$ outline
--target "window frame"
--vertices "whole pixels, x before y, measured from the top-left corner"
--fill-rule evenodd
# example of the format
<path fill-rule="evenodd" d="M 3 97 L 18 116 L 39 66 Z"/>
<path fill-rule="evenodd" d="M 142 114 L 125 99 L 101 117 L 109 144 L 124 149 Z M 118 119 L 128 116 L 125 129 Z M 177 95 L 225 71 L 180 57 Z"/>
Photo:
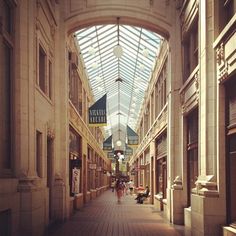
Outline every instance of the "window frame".
<path fill-rule="evenodd" d="M 8 155 L 1 155 L 1 163 L 6 163 L 0 166 L 0 177 L 8 177 L 12 176 L 13 166 L 13 155 L 14 151 L 13 144 L 13 135 L 14 125 L 12 117 L 14 116 L 15 99 L 14 88 L 15 84 L 14 75 L 14 70 L 10 69 L 14 67 L 14 61 L 15 39 L 15 10 L 17 6 L 16 2 L 12 0 L 4 1 L 0 2 L 9 8 L 9 30 L 5 26 L 4 21 L 4 17 L 0 17 L 0 39 L 1 39 L 0 43 L 4 52 L 7 47 L 9 50 L 9 58 L 5 68 L 8 72 L 8 77 L 5 82 L 9 81 L 9 91 L 7 92 L 8 96 L 7 100 L 9 104 L 8 109 L 8 115 L 4 119 L 9 119 L 9 123 L 6 134 L 8 134 L 7 140 L 9 148 L 6 147 Z M 2 6 L 0 12 L 4 11 L 3 5 Z M 1 131 L 5 133 L 4 130 Z"/>

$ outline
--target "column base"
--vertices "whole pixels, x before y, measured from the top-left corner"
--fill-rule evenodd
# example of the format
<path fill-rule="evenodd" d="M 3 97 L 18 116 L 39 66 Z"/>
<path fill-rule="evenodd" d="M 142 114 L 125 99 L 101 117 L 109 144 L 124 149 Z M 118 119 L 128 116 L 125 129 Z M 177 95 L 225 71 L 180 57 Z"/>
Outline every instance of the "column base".
<path fill-rule="evenodd" d="M 20 235 L 39 235 L 43 235 L 47 225 L 48 225 L 48 216 L 45 201 L 48 202 L 47 189 L 42 187 L 41 179 L 37 178 L 27 178 L 27 177 L 19 180 L 18 189 L 20 196 L 20 230 L 19 228 Z"/>
<path fill-rule="evenodd" d="M 221 225 L 224 225 L 226 217 L 225 212 L 225 206 L 223 201 L 219 198 L 213 197 L 209 197 L 192 194 L 191 197 L 191 229 L 192 235 L 197 236 L 203 235 L 206 236 L 218 235 L 222 235 L 222 229 Z"/>

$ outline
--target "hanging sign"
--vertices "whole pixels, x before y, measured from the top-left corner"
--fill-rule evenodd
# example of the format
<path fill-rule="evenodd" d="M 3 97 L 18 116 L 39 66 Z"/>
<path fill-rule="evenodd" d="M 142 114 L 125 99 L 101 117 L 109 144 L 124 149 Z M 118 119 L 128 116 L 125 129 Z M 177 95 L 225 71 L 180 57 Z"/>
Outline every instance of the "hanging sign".
<path fill-rule="evenodd" d="M 107 124 L 107 119 L 106 104 L 107 96 L 106 94 L 96 102 L 90 107 L 89 108 L 89 126 L 106 126 Z"/>
<path fill-rule="evenodd" d="M 139 137 L 138 137 L 137 133 L 135 133 L 128 125 L 127 127 L 127 133 L 128 145 L 138 145 L 138 141 Z"/>
<path fill-rule="evenodd" d="M 109 151 L 112 150 L 112 135 L 108 137 L 103 143 L 103 150 Z"/>

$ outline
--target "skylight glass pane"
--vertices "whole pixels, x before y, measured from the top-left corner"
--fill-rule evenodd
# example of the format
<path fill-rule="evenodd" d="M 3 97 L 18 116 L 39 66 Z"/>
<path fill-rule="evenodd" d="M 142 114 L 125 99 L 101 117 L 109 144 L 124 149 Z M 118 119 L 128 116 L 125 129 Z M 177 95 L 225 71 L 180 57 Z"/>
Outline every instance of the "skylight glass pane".
<path fill-rule="evenodd" d="M 113 50 L 118 44 L 118 27 L 115 23 L 108 25 L 101 25 L 89 27 L 80 30 L 75 33 L 75 39 L 77 39 L 80 46 L 81 56 L 84 60 L 84 62 L 88 76 L 89 82 L 92 88 L 95 98 L 98 99 L 105 93 L 107 93 L 108 121 L 108 126 L 104 127 L 105 133 L 111 135 L 114 131 L 113 136 L 118 137 L 117 129 L 120 127 L 122 135 L 125 137 L 127 122 L 130 126 L 135 127 L 143 100 L 144 96 L 144 92 L 148 86 L 148 82 L 151 77 L 153 63 L 155 63 L 161 40 L 157 34 L 142 28 L 125 25 L 120 25 L 119 40 L 121 46 L 123 50 L 123 54 L 120 59 L 118 65 L 118 60 L 115 56 Z M 132 111 L 131 113 L 134 96 L 135 98 L 135 115 Z M 118 116 L 119 110 L 123 115 Z M 97 78 L 98 76 L 102 78 L 99 81 Z M 137 77 L 140 77 L 139 82 L 137 82 Z M 122 81 L 118 82 L 119 76 Z M 103 88 L 102 92 L 99 88 Z M 132 114 L 132 117 L 128 117 Z M 142 53 L 146 50 L 144 54 Z"/>

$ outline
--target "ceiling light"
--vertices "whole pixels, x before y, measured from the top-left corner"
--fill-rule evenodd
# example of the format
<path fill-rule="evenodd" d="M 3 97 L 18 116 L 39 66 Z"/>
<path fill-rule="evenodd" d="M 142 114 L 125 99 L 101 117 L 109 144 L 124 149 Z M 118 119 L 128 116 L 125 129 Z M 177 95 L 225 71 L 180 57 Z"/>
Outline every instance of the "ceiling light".
<path fill-rule="evenodd" d="M 92 46 L 91 45 L 88 49 L 88 52 L 90 56 L 95 55 L 95 48 Z"/>
<path fill-rule="evenodd" d="M 99 86 L 98 89 L 99 92 L 102 92 L 103 90 L 103 88 Z"/>
<path fill-rule="evenodd" d="M 143 71 L 145 70 L 145 66 L 142 64 L 140 64 L 139 67 L 140 70 Z"/>
<path fill-rule="evenodd" d="M 148 58 L 149 54 L 149 50 L 146 48 L 144 48 L 142 52 L 143 56 L 147 58 Z"/>
<path fill-rule="evenodd" d="M 122 144 L 122 143 L 119 139 L 116 143 L 116 145 L 120 147 Z"/>
<path fill-rule="evenodd" d="M 98 63 L 96 62 L 95 61 L 92 65 L 92 68 L 95 69 L 98 67 Z"/>
<path fill-rule="evenodd" d="M 123 50 L 119 43 L 119 17 L 117 17 L 117 30 L 118 38 L 118 42 L 117 46 L 114 47 L 113 51 L 114 55 L 118 58 L 122 58 L 121 57 L 123 54 Z"/>
<path fill-rule="evenodd" d="M 101 81 L 101 77 L 99 76 L 97 76 L 96 79 L 97 82 L 100 82 Z"/>
<path fill-rule="evenodd" d="M 123 50 L 121 46 L 119 45 L 118 45 L 114 47 L 113 51 L 114 55 L 118 58 L 122 58 L 121 57 L 123 54 Z"/>

